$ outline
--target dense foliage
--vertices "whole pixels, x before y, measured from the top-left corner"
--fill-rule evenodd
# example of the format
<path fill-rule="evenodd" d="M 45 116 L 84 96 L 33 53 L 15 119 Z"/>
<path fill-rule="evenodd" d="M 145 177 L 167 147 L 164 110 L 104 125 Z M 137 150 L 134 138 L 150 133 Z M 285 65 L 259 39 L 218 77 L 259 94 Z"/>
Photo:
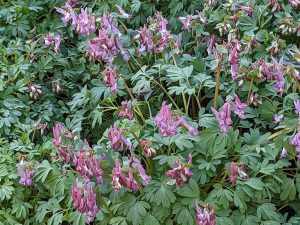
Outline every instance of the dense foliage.
<path fill-rule="evenodd" d="M 293 225 L 300 224 L 300 122 L 300 64 L 300 2 L 296 0 L 228 1 L 206 0 L 148 0 L 85 1 L 73 0 L 12 0 L 0 2 L 0 93 L 0 225 L 59 224 L 164 225 L 178 224 L 235 225 Z"/>

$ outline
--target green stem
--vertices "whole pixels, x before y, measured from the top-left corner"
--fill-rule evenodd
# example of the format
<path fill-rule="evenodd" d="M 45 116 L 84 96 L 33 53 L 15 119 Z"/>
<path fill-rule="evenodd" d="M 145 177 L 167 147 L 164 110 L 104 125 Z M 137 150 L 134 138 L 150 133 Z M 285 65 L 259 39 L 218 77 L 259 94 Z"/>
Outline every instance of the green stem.
<path fill-rule="evenodd" d="M 216 85 L 215 90 L 214 103 L 214 107 L 217 111 L 218 105 L 218 100 L 219 88 L 221 75 L 221 71 L 223 56 L 222 52 L 221 55 L 220 55 L 218 64 L 217 69 Z"/>
<path fill-rule="evenodd" d="M 249 87 L 247 99 L 247 104 L 249 104 L 250 98 L 251 93 L 254 80 L 254 76 L 252 76 L 251 82 Z"/>

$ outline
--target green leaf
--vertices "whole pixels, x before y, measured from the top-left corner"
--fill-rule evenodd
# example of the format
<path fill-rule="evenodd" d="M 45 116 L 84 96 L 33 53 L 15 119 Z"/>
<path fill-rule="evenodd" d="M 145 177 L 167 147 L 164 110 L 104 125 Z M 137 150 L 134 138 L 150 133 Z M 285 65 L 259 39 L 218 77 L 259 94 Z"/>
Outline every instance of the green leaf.
<path fill-rule="evenodd" d="M 147 202 L 143 201 L 138 201 L 140 202 L 136 202 L 129 210 L 127 216 L 127 220 L 131 222 L 134 225 L 138 225 L 142 224 L 142 217 L 146 215 L 147 211 L 145 210 L 150 208 L 150 206 Z"/>
<path fill-rule="evenodd" d="M 245 182 L 245 184 L 256 190 L 260 190 L 259 191 L 263 189 L 264 185 L 264 184 L 261 180 L 260 178 L 251 178 Z"/>
<path fill-rule="evenodd" d="M 45 182 L 45 181 L 47 178 L 49 174 L 53 169 L 49 162 L 46 160 L 45 160 L 40 164 L 39 169 L 35 176 L 35 181 L 37 181 L 41 180 L 41 182 Z"/>
<path fill-rule="evenodd" d="M 280 199 L 283 201 L 287 199 L 290 199 L 288 200 L 293 201 L 295 199 L 296 195 L 296 187 L 293 179 L 289 178 L 285 178 L 284 180 L 283 178 L 283 182 L 281 186 L 282 192 L 281 190 Z"/>

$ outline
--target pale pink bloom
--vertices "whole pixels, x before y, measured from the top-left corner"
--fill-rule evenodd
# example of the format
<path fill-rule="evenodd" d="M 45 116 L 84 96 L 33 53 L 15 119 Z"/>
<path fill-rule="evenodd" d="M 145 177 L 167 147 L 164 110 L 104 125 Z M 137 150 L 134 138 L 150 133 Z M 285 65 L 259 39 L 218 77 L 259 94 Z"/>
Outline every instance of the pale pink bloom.
<path fill-rule="evenodd" d="M 288 157 L 288 153 L 286 149 L 284 147 L 281 153 L 279 158 L 281 159 L 284 158 Z"/>
<path fill-rule="evenodd" d="M 233 105 L 234 109 L 234 113 L 239 116 L 240 119 L 245 119 L 245 114 L 244 116 L 245 110 L 248 106 L 246 103 L 242 103 L 237 94 L 234 94 L 235 98 Z"/>
<path fill-rule="evenodd" d="M 196 217 L 197 225 L 216 225 L 215 219 L 214 210 L 209 211 L 208 206 L 206 206 L 202 211 L 198 204 L 196 201 Z"/>
<path fill-rule="evenodd" d="M 231 108 L 229 103 L 227 101 L 223 106 L 221 112 L 216 111 L 213 107 L 212 110 L 219 124 L 220 130 L 223 132 L 228 132 L 229 128 L 232 124 L 231 115 Z"/>
<path fill-rule="evenodd" d="M 166 171 L 166 176 L 167 176 L 176 181 L 176 184 L 180 187 L 184 187 L 185 184 L 193 174 L 190 170 L 190 168 L 185 166 L 184 165 L 181 160 L 182 159 L 178 159 L 174 162 L 173 169 L 171 170 Z M 192 164 L 192 156 L 193 155 L 189 154 L 189 158 L 188 163 L 191 164 Z"/>
<path fill-rule="evenodd" d="M 118 116 L 121 118 L 126 118 L 130 120 L 133 120 L 134 118 L 133 110 L 133 106 L 132 101 L 122 101 L 122 107 L 120 112 Z"/>
<path fill-rule="evenodd" d="M 186 30 L 190 30 L 192 19 L 193 21 L 193 15 L 190 15 L 186 17 L 180 17 L 178 18 L 183 25 L 183 28 L 182 29 Z"/>
<path fill-rule="evenodd" d="M 92 222 L 99 211 L 99 207 L 97 206 L 96 199 L 96 195 L 93 190 L 93 189 L 90 184 L 86 179 L 84 183 L 79 183 L 77 178 L 75 185 L 72 187 L 71 192 L 73 203 L 73 208 L 80 212 L 84 214 L 88 223 Z"/>
<path fill-rule="evenodd" d="M 118 5 L 115 5 L 119 11 L 121 15 L 128 19 L 130 19 L 134 16 L 133 15 L 126 13 L 123 8 Z"/>

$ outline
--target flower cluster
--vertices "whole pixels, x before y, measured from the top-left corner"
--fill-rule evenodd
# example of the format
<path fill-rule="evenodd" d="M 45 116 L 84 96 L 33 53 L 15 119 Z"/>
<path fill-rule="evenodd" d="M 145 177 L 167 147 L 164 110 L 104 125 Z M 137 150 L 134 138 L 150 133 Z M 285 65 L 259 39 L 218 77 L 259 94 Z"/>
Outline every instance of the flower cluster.
<path fill-rule="evenodd" d="M 242 103 L 240 99 L 237 94 L 234 94 L 235 99 L 233 104 L 234 112 L 240 119 L 244 119 L 246 118 L 244 114 L 245 113 L 245 109 L 248 107 L 246 103 Z"/>
<path fill-rule="evenodd" d="M 102 72 L 104 73 L 103 82 L 104 84 L 108 84 L 110 87 L 111 92 L 114 94 L 116 93 L 117 89 L 116 72 L 116 68 L 112 68 L 108 67 Z"/>
<path fill-rule="evenodd" d="M 150 142 L 147 140 L 142 140 L 141 143 L 140 143 L 143 150 L 143 154 L 147 157 L 150 157 L 156 154 L 156 153 L 155 149 L 151 148 L 150 146 Z"/>
<path fill-rule="evenodd" d="M 278 64 L 274 58 L 272 64 L 268 64 L 264 61 L 262 59 L 260 67 L 260 73 L 265 76 L 269 80 L 275 80 L 273 87 L 279 94 L 281 97 L 282 95 L 285 87 L 284 72 L 282 71 L 283 59 L 280 60 Z"/>
<path fill-rule="evenodd" d="M 84 214 L 88 223 L 93 221 L 96 215 L 99 211 L 99 208 L 96 203 L 96 195 L 93 190 L 90 183 L 87 180 L 82 183 L 80 183 L 77 179 L 76 182 L 71 191 L 73 203 L 73 207 L 80 212 Z"/>
<path fill-rule="evenodd" d="M 133 109 L 134 111 L 132 101 L 122 101 L 121 106 L 122 104 L 122 106 L 121 110 L 118 116 L 121 118 L 126 118 L 130 120 L 133 120 L 134 118 Z"/>
<path fill-rule="evenodd" d="M 124 145 L 128 148 L 133 150 L 134 149 L 132 145 L 129 140 L 128 140 L 122 135 L 122 131 L 118 128 L 116 124 L 115 123 L 113 127 L 111 124 L 108 135 L 108 139 L 110 140 L 111 146 L 114 150 L 118 150 L 123 149 L 123 145 Z"/>
<path fill-rule="evenodd" d="M 111 65 L 114 60 L 120 52 L 126 62 L 130 60 L 130 54 L 123 48 L 123 44 L 121 43 L 120 38 L 122 35 L 120 31 L 112 18 L 109 14 L 104 14 L 100 20 L 101 22 L 101 27 L 98 37 L 88 40 L 88 45 L 86 55 L 91 61 L 102 61 Z"/>
<path fill-rule="evenodd" d="M 167 102 L 163 102 L 160 109 L 159 113 L 155 116 L 154 121 L 154 122 L 158 129 L 161 136 L 166 137 L 175 135 L 177 132 L 177 128 L 181 125 L 187 128 L 189 132 L 192 136 L 197 136 L 199 133 L 199 131 L 188 124 L 184 118 L 180 117 L 173 117 L 170 108 L 166 103 Z"/>
<path fill-rule="evenodd" d="M 81 14 L 77 15 L 73 8 L 71 7 L 76 6 L 76 2 L 67 2 L 66 3 L 64 8 L 56 8 L 57 12 L 63 15 L 62 20 L 65 26 L 67 25 L 69 21 L 71 21 L 71 25 L 75 28 L 76 33 L 80 34 L 85 36 L 95 32 L 96 30 L 96 21 L 94 16 L 88 14 L 87 8 L 83 9 L 81 9 Z"/>
<path fill-rule="evenodd" d="M 141 187 L 138 183 L 134 178 L 134 166 L 136 166 L 140 177 L 142 180 L 144 186 L 148 186 L 150 179 L 151 181 L 151 177 L 147 175 L 141 163 L 137 158 L 133 158 L 129 157 L 128 177 L 127 177 L 118 160 L 115 160 L 115 166 L 112 171 L 112 180 L 111 184 L 115 191 L 120 191 L 122 187 L 124 187 L 128 188 L 133 191 L 135 191 L 141 188 Z"/>
<path fill-rule="evenodd" d="M 202 211 L 200 207 L 197 202 L 196 204 L 196 215 L 197 225 L 216 225 L 215 218 L 214 210 L 209 211 L 208 206 L 206 206 Z"/>
<path fill-rule="evenodd" d="M 295 149 L 298 155 L 300 155 L 300 131 L 298 131 L 295 135 L 290 141 L 290 145 L 292 145 L 296 147 L 296 149 Z"/>
<path fill-rule="evenodd" d="M 93 150 L 89 150 L 87 151 L 83 149 L 80 149 L 74 157 L 73 162 L 76 168 L 76 171 L 84 178 L 89 180 L 92 179 L 95 175 L 96 179 L 96 183 L 100 184 L 103 183 L 103 179 L 104 171 L 100 166 L 99 162 L 94 154 Z"/>
<path fill-rule="evenodd" d="M 20 163 L 17 167 L 18 172 L 20 176 L 20 178 L 19 182 L 21 185 L 28 186 L 32 186 L 33 184 L 33 178 L 35 174 L 33 167 L 31 163 L 22 159 Z"/>
<path fill-rule="evenodd" d="M 70 140 L 75 140 L 77 137 L 71 132 L 67 130 L 64 126 L 60 124 L 56 124 L 53 128 L 53 134 L 54 138 L 53 141 L 54 146 L 58 149 L 58 152 L 56 157 L 58 157 L 58 156 L 63 159 L 63 162 L 68 164 L 72 159 L 73 161 L 73 151 L 70 145 L 71 144 L 66 144 L 63 142 L 63 138 L 66 138 Z"/>
<path fill-rule="evenodd" d="M 238 177 L 242 178 L 243 179 L 247 179 L 249 178 L 247 174 L 244 172 L 245 166 L 244 164 L 241 164 L 239 167 L 236 163 L 232 162 L 231 161 L 230 168 L 230 180 L 232 184 L 236 183 Z"/>
<path fill-rule="evenodd" d="M 231 66 L 231 71 L 232 79 L 235 80 L 237 79 L 239 72 L 239 53 L 241 50 L 241 45 L 238 40 L 234 39 L 230 41 L 230 48 L 229 59 L 228 59 Z"/>
<path fill-rule="evenodd" d="M 231 115 L 231 108 L 230 103 L 226 102 L 223 106 L 221 112 L 218 112 L 216 109 L 212 108 L 212 112 L 213 112 L 219 124 L 220 130 L 223 132 L 228 132 L 229 129 L 232 124 Z"/>
<path fill-rule="evenodd" d="M 61 38 L 58 34 L 58 36 L 54 36 L 53 34 L 48 34 L 43 37 L 45 42 L 45 46 L 47 47 L 51 47 L 49 46 L 54 45 L 54 49 L 56 53 L 59 53 L 60 51 Z"/>
<path fill-rule="evenodd" d="M 29 94 L 30 98 L 34 99 L 35 100 L 36 100 L 38 96 L 42 94 L 42 92 L 40 88 L 38 88 L 40 87 L 30 82 L 28 85 Z"/>
<path fill-rule="evenodd" d="M 182 163 L 181 159 L 177 159 L 174 163 L 173 168 L 174 169 L 166 171 L 166 176 L 167 176 L 174 180 L 179 187 L 184 187 L 185 184 L 193 174 L 190 170 L 190 166 L 188 165 L 186 166 Z M 188 164 L 192 164 L 192 156 L 193 155 L 189 154 L 188 159 Z"/>

